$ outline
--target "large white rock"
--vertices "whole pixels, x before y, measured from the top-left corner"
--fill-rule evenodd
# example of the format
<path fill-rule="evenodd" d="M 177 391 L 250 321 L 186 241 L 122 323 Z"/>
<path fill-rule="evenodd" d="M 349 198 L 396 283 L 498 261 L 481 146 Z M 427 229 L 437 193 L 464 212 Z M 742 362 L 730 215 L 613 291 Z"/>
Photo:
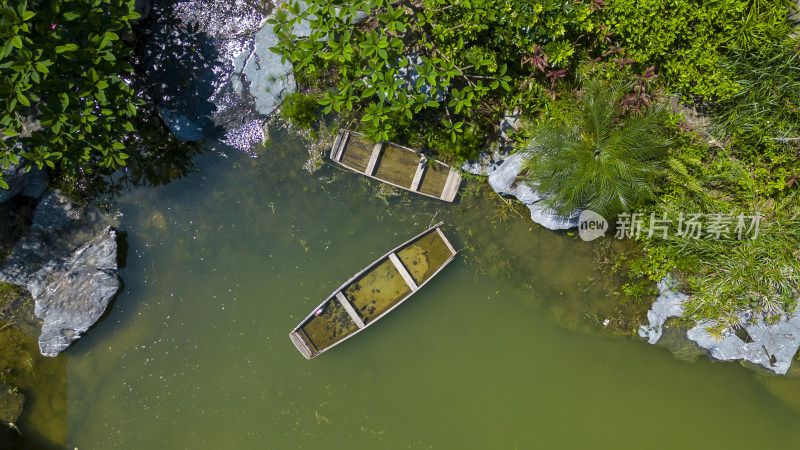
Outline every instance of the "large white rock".
<path fill-rule="evenodd" d="M 561 216 L 541 202 L 544 197 L 518 177 L 523 168 L 526 157 L 526 152 L 518 152 L 509 157 L 495 170 L 489 176 L 488 181 L 494 191 L 501 195 L 509 195 L 515 197 L 528 207 L 531 213 L 531 220 L 549 229 L 554 230 L 568 229 L 576 227 L 578 223 L 579 211 L 570 216 Z"/>
<path fill-rule="evenodd" d="M 296 90 L 296 85 L 293 73 L 293 67 L 289 61 L 281 62 L 281 55 L 271 51 L 270 47 L 276 46 L 279 40 L 273 31 L 273 25 L 265 25 L 254 36 L 255 41 L 253 51 L 244 59 L 244 66 L 241 72 L 249 83 L 249 93 L 254 97 L 257 111 L 262 114 L 268 114 L 275 110 L 282 102 L 284 98 Z M 243 85 L 234 79 L 234 91 L 241 94 Z M 239 65 L 240 59 L 234 62 Z M 236 66 L 233 74 L 237 72 Z"/>
<path fill-rule="evenodd" d="M 638 331 L 640 337 L 647 338 L 650 344 L 655 344 L 661 337 L 663 332 L 662 328 L 667 319 L 681 316 L 684 312 L 683 303 L 689 299 L 687 295 L 674 289 L 676 283 L 673 279 L 666 277 L 657 283 L 659 293 L 656 300 L 647 314 L 649 326 L 642 325 Z"/>
<path fill-rule="evenodd" d="M 719 360 L 737 360 L 742 359 L 761 366 L 778 374 L 786 374 L 800 345 L 800 307 L 791 314 L 790 318 L 782 317 L 777 324 L 768 325 L 758 318 L 755 322 L 745 326 L 745 329 L 752 339 L 752 342 L 745 342 L 732 332 L 727 332 L 722 340 L 718 340 L 708 334 L 706 328 L 717 325 L 713 322 L 701 322 L 687 332 L 687 337 L 709 352 L 712 357 Z"/>

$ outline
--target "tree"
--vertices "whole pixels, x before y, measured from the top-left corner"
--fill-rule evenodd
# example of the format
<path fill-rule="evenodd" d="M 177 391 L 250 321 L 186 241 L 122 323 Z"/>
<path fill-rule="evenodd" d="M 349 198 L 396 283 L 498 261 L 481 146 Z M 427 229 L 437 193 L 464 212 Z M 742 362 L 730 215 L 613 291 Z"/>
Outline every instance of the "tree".
<path fill-rule="evenodd" d="M 527 146 L 530 156 L 527 165 L 528 171 L 527 182 L 546 196 L 545 202 L 560 214 L 568 215 L 579 209 L 588 208 L 609 219 L 619 213 L 642 205 L 654 199 L 658 181 L 669 168 L 668 152 L 671 142 L 661 131 L 666 109 L 661 105 L 652 106 L 642 102 L 635 105 L 636 97 L 630 95 L 631 85 L 618 83 L 608 84 L 595 80 L 586 82 L 576 108 L 566 113 L 565 120 L 548 120 L 532 129 L 532 139 Z M 632 105 L 638 106 L 638 110 L 632 109 Z"/>
<path fill-rule="evenodd" d="M 72 176 L 88 172 L 99 166 L 113 168 L 126 165 L 125 137 L 135 130 L 130 120 L 136 113 L 134 93 L 130 86 L 132 67 L 125 59 L 132 51 L 120 38 L 131 33 L 132 21 L 138 17 L 132 0 L 2 0 L 0 11 L 0 109 L 0 129 L 4 137 L 0 142 L 0 164 L 4 167 L 25 160 L 25 164 L 59 169 Z M 38 121 L 42 129 L 31 128 L 30 124 Z M 8 188 L 1 178 L 0 187 Z"/>

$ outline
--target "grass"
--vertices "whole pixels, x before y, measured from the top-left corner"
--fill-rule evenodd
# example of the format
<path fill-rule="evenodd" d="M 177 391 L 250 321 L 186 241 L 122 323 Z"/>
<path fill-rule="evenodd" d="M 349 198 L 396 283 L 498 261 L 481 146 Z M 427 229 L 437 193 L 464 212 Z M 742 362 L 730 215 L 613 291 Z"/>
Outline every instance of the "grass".
<path fill-rule="evenodd" d="M 713 214 L 727 214 L 734 219 L 729 228 L 733 233 L 727 238 L 708 237 L 705 231 L 701 238 L 678 237 L 674 220 L 666 240 L 660 237 L 642 238 L 642 257 L 632 266 L 637 275 L 657 280 L 669 273 L 677 274 L 690 297 L 686 310 L 687 317 L 696 320 L 716 320 L 723 330 L 736 328 L 738 312 L 748 312 L 753 316 L 773 320 L 781 314 L 795 310 L 800 293 L 800 188 L 777 191 L 764 189 L 764 181 L 754 175 L 756 167 L 751 163 L 737 159 L 738 148 L 710 149 L 701 142 L 683 135 L 683 145 L 677 152 L 702 155 L 702 164 L 691 168 L 692 174 L 703 187 L 698 193 L 679 188 L 665 190 L 654 208 L 657 218 L 663 213 L 674 219 L 681 212 L 703 214 L 701 222 L 707 231 Z M 746 216 L 762 215 L 758 233 L 744 233 L 741 240 L 733 231 L 739 214 Z"/>

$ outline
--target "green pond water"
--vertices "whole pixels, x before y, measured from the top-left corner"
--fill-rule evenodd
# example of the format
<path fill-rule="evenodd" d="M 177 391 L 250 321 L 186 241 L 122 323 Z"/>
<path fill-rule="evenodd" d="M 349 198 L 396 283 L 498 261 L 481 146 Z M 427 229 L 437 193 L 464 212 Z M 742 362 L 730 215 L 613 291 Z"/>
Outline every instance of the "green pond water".
<path fill-rule="evenodd" d="M 313 176 L 301 169 L 306 156 L 301 141 L 277 135 L 273 145 L 252 158 L 242 154 L 211 152 L 198 157 L 200 171 L 163 187 L 142 187 L 124 195 L 117 206 L 128 243 L 126 263 L 120 272 L 125 284 L 107 316 L 67 352 L 66 448 L 88 449 L 193 449 L 331 449 L 722 448 L 799 448 L 800 380 L 763 376 L 733 363 L 716 363 L 703 356 L 693 362 L 678 360 L 667 349 L 604 333 L 598 322 L 617 315 L 619 281 L 595 269 L 597 248 L 566 234 L 549 232 L 514 214 L 476 182 L 462 184 L 462 195 L 454 205 L 406 193 L 384 200 L 375 196 L 379 183 L 329 165 Z M 460 253 L 450 265 L 409 300 L 372 327 L 314 360 L 306 361 L 289 341 L 288 332 L 334 289 L 379 256 L 442 219 L 443 230 Z"/>

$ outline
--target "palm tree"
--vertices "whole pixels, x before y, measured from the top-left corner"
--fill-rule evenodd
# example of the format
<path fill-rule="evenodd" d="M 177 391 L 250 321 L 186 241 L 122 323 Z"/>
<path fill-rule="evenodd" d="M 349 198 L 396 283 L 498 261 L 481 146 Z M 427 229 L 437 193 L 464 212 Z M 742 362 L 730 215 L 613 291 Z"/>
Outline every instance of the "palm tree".
<path fill-rule="evenodd" d="M 656 184 L 668 167 L 668 150 L 672 142 L 661 133 L 666 111 L 663 105 L 648 106 L 639 112 L 625 111 L 623 99 L 630 90 L 630 85 L 618 83 L 606 84 L 597 80 L 586 82 L 583 91 L 579 97 L 578 108 L 566 114 L 565 120 L 550 120 L 532 128 L 533 137 L 526 147 L 530 157 L 527 164 L 528 173 L 526 181 L 544 197 L 547 205 L 559 214 L 570 215 L 581 209 L 588 208 L 609 219 L 622 212 L 630 210 L 655 199 Z"/>

